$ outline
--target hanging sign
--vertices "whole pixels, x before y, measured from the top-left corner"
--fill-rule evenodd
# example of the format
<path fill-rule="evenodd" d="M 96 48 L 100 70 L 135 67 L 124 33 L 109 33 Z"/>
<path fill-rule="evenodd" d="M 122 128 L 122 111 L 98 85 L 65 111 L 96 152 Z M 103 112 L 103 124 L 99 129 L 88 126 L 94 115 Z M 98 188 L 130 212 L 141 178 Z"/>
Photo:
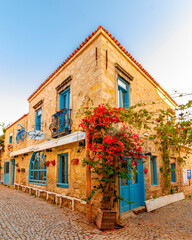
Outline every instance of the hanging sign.
<path fill-rule="evenodd" d="M 40 140 L 44 139 L 45 136 L 44 133 L 38 130 L 32 130 L 28 132 L 28 136 L 32 139 L 36 140 Z"/>
<path fill-rule="evenodd" d="M 187 170 L 187 178 L 190 179 L 191 179 L 191 170 Z"/>

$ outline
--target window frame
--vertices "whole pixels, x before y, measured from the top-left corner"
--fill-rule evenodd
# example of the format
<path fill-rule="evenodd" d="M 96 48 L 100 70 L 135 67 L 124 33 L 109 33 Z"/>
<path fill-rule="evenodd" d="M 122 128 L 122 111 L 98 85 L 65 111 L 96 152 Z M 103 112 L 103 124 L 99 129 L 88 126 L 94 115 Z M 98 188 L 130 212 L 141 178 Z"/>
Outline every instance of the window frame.
<path fill-rule="evenodd" d="M 60 110 L 65 109 L 70 109 L 70 86 L 68 86 L 68 87 L 59 93 L 59 108 Z M 63 105 L 64 107 L 64 99 L 63 101 L 65 95 L 66 97 L 66 108 L 60 106 L 62 106 Z"/>
<path fill-rule="evenodd" d="M 118 107 L 127 108 L 129 108 L 129 83 L 124 80 L 123 78 L 118 75 L 118 79 L 117 81 L 118 87 Z M 126 85 L 127 90 L 126 90 L 121 86 L 118 84 L 118 81 L 119 79 L 122 82 Z M 123 104 L 123 92 L 124 94 L 124 107 Z"/>
<path fill-rule="evenodd" d="M 42 117 L 42 107 L 40 107 L 40 108 L 36 110 L 36 130 L 37 130 L 41 131 Z M 40 110 L 41 112 L 41 113 L 39 116 L 38 113 Z"/>
<path fill-rule="evenodd" d="M 47 186 L 47 167 L 45 165 L 46 159 L 46 155 L 41 151 L 37 151 L 39 152 L 34 152 L 31 157 L 29 167 L 29 180 L 28 180 L 30 184 L 39 185 Z M 40 174 L 38 173 L 43 172 L 43 180 L 40 180 L 39 178 Z M 43 163 L 43 169 L 40 169 L 40 163 L 41 159 Z M 36 162 L 38 158 L 38 167 L 39 168 L 35 169 Z M 33 179 L 35 178 L 35 172 L 37 172 L 37 179 Z"/>
<path fill-rule="evenodd" d="M 176 183 L 176 164 L 175 163 L 171 163 L 171 183 Z M 174 169 L 172 169 L 172 167 L 174 164 Z M 172 181 L 172 180 L 174 176 L 174 181 Z"/>
<path fill-rule="evenodd" d="M 68 172 L 68 153 L 66 153 L 58 155 L 59 159 L 58 174 L 58 182 L 56 183 L 58 187 L 67 188 L 69 188 Z M 62 166 L 63 156 L 65 160 L 65 181 L 63 184 L 62 179 Z"/>
<path fill-rule="evenodd" d="M 150 159 L 150 164 L 151 178 L 151 186 L 155 186 L 158 185 L 157 182 L 157 163 L 156 156 L 151 156 Z M 153 161 L 153 165 L 152 163 Z"/>
<path fill-rule="evenodd" d="M 13 142 L 13 135 L 11 133 L 9 136 L 9 144 L 12 144 Z"/>

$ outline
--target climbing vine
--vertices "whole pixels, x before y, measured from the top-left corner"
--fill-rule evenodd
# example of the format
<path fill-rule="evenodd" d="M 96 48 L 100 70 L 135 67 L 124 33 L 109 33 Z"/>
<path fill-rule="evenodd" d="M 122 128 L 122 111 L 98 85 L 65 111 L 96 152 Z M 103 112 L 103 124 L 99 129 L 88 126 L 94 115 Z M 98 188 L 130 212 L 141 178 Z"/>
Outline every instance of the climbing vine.
<path fill-rule="evenodd" d="M 160 167 L 160 171 L 163 176 L 166 188 L 170 189 L 171 175 L 170 155 L 171 150 L 175 152 L 177 161 L 180 164 L 185 164 L 185 161 L 189 155 L 192 144 L 192 120 L 190 117 L 190 109 L 192 106 L 192 101 L 189 101 L 187 104 L 178 106 L 176 111 L 172 109 L 153 111 L 147 111 L 147 104 L 138 104 L 127 109 L 119 108 L 113 108 L 108 105 L 104 105 L 102 104 L 94 108 L 84 106 L 80 109 L 79 114 L 84 116 L 79 126 L 84 130 L 89 129 L 88 140 L 88 147 L 91 152 L 91 156 L 89 160 L 87 159 L 84 160 L 84 165 L 91 169 L 97 184 L 93 187 L 92 196 L 96 191 L 100 191 L 103 195 L 102 203 L 104 204 L 106 208 L 111 208 L 113 203 L 121 198 L 116 191 L 115 185 L 118 178 L 131 178 L 131 172 L 137 172 L 136 167 L 142 159 L 142 146 L 143 144 L 139 135 L 144 135 L 146 132 L 148 136 L 148 140 L 153 141 L 158 147 L 162 154 L 163 166 Z M 182 111 L 182 115 L 177 114 Z M 127 165 L 128 167 L 130 171 L 127 171 Z"/>

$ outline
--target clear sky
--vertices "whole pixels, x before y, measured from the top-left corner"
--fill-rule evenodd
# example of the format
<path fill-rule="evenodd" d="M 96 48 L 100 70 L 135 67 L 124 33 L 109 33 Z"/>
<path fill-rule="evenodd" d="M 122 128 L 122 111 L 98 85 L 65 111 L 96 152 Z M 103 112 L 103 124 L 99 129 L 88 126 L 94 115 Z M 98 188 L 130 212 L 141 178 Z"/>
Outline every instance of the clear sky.
<path fill-rule="evenodd" d="M 183 93 L 192 93 L 192 0 L 84 0 L 0 0 L 0 122 L 10 123 L 15 121 L 24 114 L 28 112 L 28 104 L 27 99 L 33 92 L 72 52 L 84 39 L 101 25 L 107 29 L 133 56 L 155 79 L 168 93 L 172 94 L 174 90 L 178 90 Z M 180 103 L 186 101 L 186 98 L 174 99 Z"/>

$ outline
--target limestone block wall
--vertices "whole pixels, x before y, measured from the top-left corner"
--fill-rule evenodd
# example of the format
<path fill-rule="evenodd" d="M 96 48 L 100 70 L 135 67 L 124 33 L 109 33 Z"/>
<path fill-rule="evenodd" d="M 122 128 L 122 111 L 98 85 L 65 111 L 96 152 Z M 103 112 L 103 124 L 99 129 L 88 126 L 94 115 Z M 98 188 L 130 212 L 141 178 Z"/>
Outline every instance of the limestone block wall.
<path fill-rule="evenodd" d="M 42 110 L 42 130 L 45 134 L 45 138 L 41 141 L 46 141 L 51 139 L 51 133 L 49 129 L 49 125 L 51 124 L 52 115 L 56 113 L 59 109 L 59 95 L 56 88 L 71 76 L 71 80 L 66 84 L 66 87 L 70 86 L 70 107 L 72 110 L 72 119 L 73 123 L 72 127 L 72 131 L 78 130 L 79 121 L 76 117 L 77 112 L 80 107 L 86 96 L 90 97 L 94 101 L 94 105 L 100 103 L 101 95 L 101 79 L 102 81 L 100 64 L 102 63 L 99 54 L 96 61 L 96 47 L 98 52 L 100 51 L 101 47 L 101 38 L 96 38 L 93 42 L 84 49 L 76 56 L 53 78 L 51 82 L 29 101 L 29 106 L 28 129 L 30 130 L 34 129 L 35 125 L 35 113 L 36 109 L 34 108 L 40 101 L 44 102 L 41 104 Z M 27 144 L 31 145 L 42 142 L 40 141 L 28 139 Z"/>
<path fill-rule="evenodd" d="M 27 138 L 24 139 L 24 141 L 20 141 L 19 145 L 18 143 L 17 145 L 16 140 L 17 130 L 21 128 L 20 127 L 18 124 L 19 124 L 24 127 L 25 131 L 27 132 L 28 130 L 27 125 L 28 119 L 28 115 L 27 115 L 13 125 L 6 130 L 5 135 L 5 147 L 3 155 L 3 158 L 4 160 L 9 158 L 9 155 L 11 151 L 15 151 L 26 147 L 27 145 Z M 11 133 L 12 135 L 12 148 L 8 149 L 9 141 L 9 137 Z"/>
<path fill-rule="evenodd" d="M 163 100 L 158 88 L 149 80 L 132 61 L 128 59 L 126 55 L 123 54 L 113 41 L 104 33 L 102 37 L 101 57 L 102 79 L 102 102 L 108 102 L 113 105 L 118 107 L 118 83 L 117 81 L 118 75 L 128 81 L 129 85 L 129 105 L 131 106 L 140 103 L 144 103 L 147 105 L 144 107 L 150 111 L 154 111 L 160 109 L 174 108 L 173 104 L 167 100 L 165 101 Z M 162 154 L 159 150 L 159 146 L 154 145 L 152 142 L 148 142 L 149 147 L 153 155 L 157 157 L 157 186 L 151 186 L 150 161 L 150 157 L 145 158 L 145 166 L 150 171 L 145 176 L 145 187 L 146 199 L 154 196 L 160 196 L 166 193 L 164 181 L 163 177 L 160 171 L 160 167 L 163 165 L 162 160 Z M 177 175 L 177 182 L 174 184 L 177 185 L 179 180 Z M 156 104 L 152 104 L 153 101 Z"/>
<path fill-rule="evenodd" d="M 84 147 L 79 147 L 79 142 L 74 143 L 66 145 L 61 147 L 53 148 L 52 152 L 48 152 L 44 151 L 46 155 L 46 160 L 51 162 L 51 161 L 55 160 L 56 164 L 54 167 L 51 163 L 47 169 L 47 182 L 46 186 L 44 186 L 33 184 L 29 184 L 28 180 L 29 174 L 29 166 L 32 153 L 30 153 L 26 156 L 19 156 L 15 158 L 15 183 L 26 185 L 31 185 L 38 188 L 44 189 L 48 191 L 63 194 L 81 199 L 85 198 L 85 168 L 82 167 L 82 162 L 85 155 L 85 151 Z M 68 176 L 69 188 L 62 188 L 57 186 L 58 179 L 59 165 L 59 155 L 64 153 L 68 153 Z M 79 161 L 78 165 L 73 165 L 72 160 L 78 157 Z M 21 167 L 25 169 L 25 172 L 18 171 L 18 168 L 20 171 Z"/>
<path fill-rule="evenodd" d="M 28 116 L 26 115 L 14 124 L 7 129 L 5 133 L 5 143 L 4 141 L 5 146 L 4 151 L 1 152 L 1 167 L 0 171 L 2 175 L 2 180 L 3 182 L 4 168 L 4 161 L 10 160 L 14 159 L 10 157 L 10 153 L 13 151 L 15 151 L 26 147 L 27 145 L 27 138 L 24 139 L 24 141 L 20 141 L 20 142 L 18 145 L 16 142 L 17 129 L 20 129 L 20 126 L 17 124 L 21 124 L 25 129 L 27 132 L 27 126 Z M 10 179 L 10 183 L 11 185 L 12 171 L 12 164 L 10 164 L 10 172 L 11 176 Z M 12 143 L 10 146 L 9 141 L 9 137 L 11 133 L 12 135 Z"/>

